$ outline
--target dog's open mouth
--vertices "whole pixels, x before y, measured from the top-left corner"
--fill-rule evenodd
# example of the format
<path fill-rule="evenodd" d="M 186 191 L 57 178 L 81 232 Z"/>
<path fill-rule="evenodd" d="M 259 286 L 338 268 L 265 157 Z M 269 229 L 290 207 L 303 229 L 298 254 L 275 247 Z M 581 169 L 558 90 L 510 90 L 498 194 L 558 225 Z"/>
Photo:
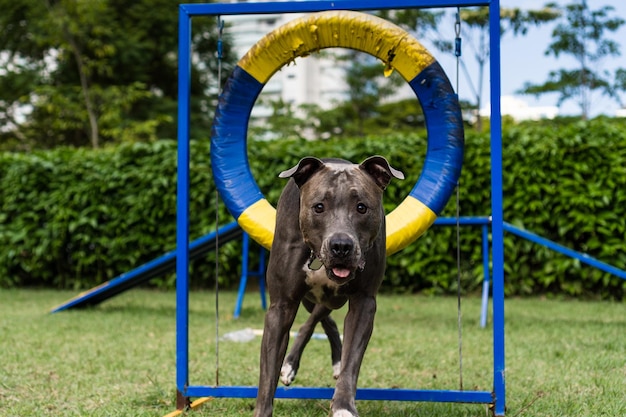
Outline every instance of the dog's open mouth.
<path fill-rule="evenodd" d="M 350 276 L 351 272 L 349 269 L 345 268 L 338 267 L 334 267 L 330 269 L 334 275 L 339 278 L 347 278 Z"/>
<path fill-rule="evenodd" d="M 353 276 L 353 271 L 343 266 L 334 266 L 327 269 L 327 274 L 330 279 L 338 283 L 343 283 L 349 281 Z"/>

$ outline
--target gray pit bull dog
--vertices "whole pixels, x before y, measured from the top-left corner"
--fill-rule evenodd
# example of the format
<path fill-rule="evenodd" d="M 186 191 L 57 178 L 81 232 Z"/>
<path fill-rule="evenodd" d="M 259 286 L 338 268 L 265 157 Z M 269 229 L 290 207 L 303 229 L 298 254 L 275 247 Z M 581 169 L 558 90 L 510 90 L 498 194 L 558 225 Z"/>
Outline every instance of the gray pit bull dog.
<path fill-rule="evenodd" d="M 254 417 L 270 417 L 273 411 L 273 399 L 279 378 L 286 385 L 292 383 L 298 370 L 301 354 L 319 321 L 330 339 L 333 376 L 337 379 L 331 406 L 333 417 L 358 417 L 355 402 L 356 386 L 362 360 L 372 332 L 376 307 L 376 295 L 383 278 L 386 264 L 386 239 L 385 216 L 382 204 L 383 192 L 392 178 L 404 179 L 403 173 L 391 167 L 384 157 L 374 156 L 357 165 L 341 159 L 319 159 L 306 156 L 294 167 L 279 174 L 280 178 L 291 178 L 282 193 L 278 203 L 275 233 L 266 275 L 270 304 L 265 319 L 261 350 L 259 386 Z M 300 330 L 289 355 L 285 358 L 291 327 L 301 302 L 311 314 Z M 330 316 L 331 310 L 341 308 L 347 301 L 349 306 L 344 325 L 343 347 L 336 324 Z"/>

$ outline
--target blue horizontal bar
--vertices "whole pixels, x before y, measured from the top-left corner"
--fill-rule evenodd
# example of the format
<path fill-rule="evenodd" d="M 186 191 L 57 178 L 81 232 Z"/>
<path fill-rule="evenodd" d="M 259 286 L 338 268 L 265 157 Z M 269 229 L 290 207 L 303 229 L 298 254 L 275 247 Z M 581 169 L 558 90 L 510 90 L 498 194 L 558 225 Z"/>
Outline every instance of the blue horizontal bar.
<path fill-rule="evenodd" d="M 313 12 L 327 10 L 352 10 L 356 11 L 390 9 L 420 8 L 482 6 L 490 5 L 490 1 L 486 0 L 480 1 L 472 0 L 359 0 L 315 0 L 311 1 L 267 2 L 233 3 L 189 4 L 181 4 L 180 7 L 188 16 L 217 15 L 260 14 Z"/>
<path fill-rule="evenodd" d="M 493 396 L 492 392 L 478 391 L 432 390 L 391 389 L 373 388 L 358 388 L 356 395 L 357 400 L 415 401 L 476 403 L 489 404 L 493 402 Z M 255 398 L 257 394 L 257 387 L 251 386 L 225 386 L 221 387 L 199 386 L 188 386 L 183 395 L 189 397 L 243 398 Z M 274 398 L 289 399 L 332 399 L 334 388 L 324 387 L 319 388 L 313 387 L 278 387 Z"/>
<path fill-rule="evenodd" d="M 541 245 L 575 259 L 601 270 L 612 274 L 622 279 L 626 279 L 626 271 L 620 269 L 598 260 L 586 254 L 575 251 L 557 243 L 525 230 L 516 227 L 509 223 L 503 221 L 503 227 L 505 231 L 515 234 L 530 241 Z"/>
<path fill-rule="evenodd" d="M 491 217 L 484 217 L 464 216 L 458 217 L 459 225 L 487 225 L 491 224 Z M 440 217 L 435 220 L 434 225 L 445 226 L 456 226 L 457 222 L 457 217 Z"/>

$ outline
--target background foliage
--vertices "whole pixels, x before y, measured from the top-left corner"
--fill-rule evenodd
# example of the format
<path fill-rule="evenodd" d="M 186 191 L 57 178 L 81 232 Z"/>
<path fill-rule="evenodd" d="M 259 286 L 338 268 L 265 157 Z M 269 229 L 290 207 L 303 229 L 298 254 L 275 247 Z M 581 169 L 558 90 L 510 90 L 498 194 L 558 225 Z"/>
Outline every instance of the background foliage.
<path fill-rule="evenodd" d="M 537 96 L 545 94 L 558 94 L 557 107 L 566 101 L 573 100 L 580 106 L 582 119 L 587 119 L 592 109 L 594 93 L 612 98 L 623 107 L 621 96 L 625 93 L 626 68 L 618 67 L 612 72 L 603 68 L 607 58 L 616 58 L 621 56 L 620 45 L 616 40 L 611 39 L 610 35 L 618 31 L 626 22 L 622 17 L 616 15 L 614 6 L 603 6 L 593 10 L 585 0 L 560 6 L 552 2 L 546 6 L 560 12 L 561 18 L 552 33 L 552 41 L 545 50 L 545 55 L 552 55 L 558 59 L 563 55 L 572 58 L 575 64 L 574 68 L 561 68 L 550 71 L 547 81 L 541 84 L 526 83 L 520 92 Z"/>
<path fill-rule="evenodd" d="M 148 141 L 175 136 L 176 128 L 175 118 L 177 106 L 178 4 L 169 0 L 138 0 L 131 2 L 116 0 L 85 1 L 65 0 L 0 0 L 0 127 L 0 148 L 5 149 L 26 149 L 49 148 L 62 145 L 98 147 L 111 142 L 134 141 Z M 216 18 L 201 17 L 194 20 L 191 79 L 192 138 L 206 131 L 211 125 L 213 104 L 218 85 L 215 54 L 217 42 Z M 225 77 L 229 73 L 235 58 L 226 37 L 223 59 Z"/>
<path fill-rule="evenodd" d="M 175 248 L 176 142 L 163 140 L 147 144 L 135 143 L 95 150 L 65 148 L 29 153 L 0 153 L 0 286 L 42 286 L 58 288 L 86 288 L 101 283 Z M 626 269 L 626 122 L 616 119 L 597 119 L 590 121 L 528 123 L 504 128 L 504 168 L 505 220 L 618 267 Z M 386 190 L 385 203 L 388 212 L 401 202 L 414 185 L 421 171 L 426 141 L 423 132 L 409 135 L 390 134 L 386 136 L 310 142 L 302 140 L 250 141 L 249 159 L 255 179 L 271 203 L 275 203 L 284 183 L 276 175 L 305 155 L 338 156 L 358 162 L 371 154 L 383 154 L 408 177 L 405 181 L 395 181 Z M 505 235 L 506 291 L 508 295 L 544 294 L 624 299 L 625 282 L 513 235 Z M 402 252 L 389 258 L 384 291 L 400 292 L 452 293 L 456 291 L 456 229 L 436 226 Z M 463 216 L 490 214 L 490 180 L 489 135 L 467 131 L 465 163 L 460 183 L 460 211 Z M 191 239 L 214 230 L 216 205 L 209 158 L 209 142 L 193 140 L 191 170 Z M 480 228 L 461 228 L 462 290 L 471 292 L 479 290 L 483 274 Z M 239 277 L 241 250 L 239 241 L 220 246 L 220 279 L 223 286 L 234 285 Z M 192 284 L 198 288 L 214 285 L 214 253 L 192 264 Z M 172 287 L 175 278 L 172 273 L 151 282 L 158 287 Z M 444 216 L 454 216 L 456 209 L 454 196 L 444 211 Z M 220 203 L 220 224 L 233 221 Z"/>

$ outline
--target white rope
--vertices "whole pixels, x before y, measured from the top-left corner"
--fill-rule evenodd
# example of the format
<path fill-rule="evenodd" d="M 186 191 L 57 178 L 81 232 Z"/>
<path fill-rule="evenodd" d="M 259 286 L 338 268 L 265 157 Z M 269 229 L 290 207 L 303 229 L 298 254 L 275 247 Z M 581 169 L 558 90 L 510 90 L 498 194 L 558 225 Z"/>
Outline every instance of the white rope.
<path fill-rule="evenodd" d="M 216 346 L 215 369 L 215 385 L 219 387 L 219 194 L 216 188 L 215 193 L 215 342 Z M 217 18 L 218 33 L 217 52 L 218 65 L 217 72 L 218 100 L 222 92 L 221 81 L 223 47 L 222 38 L 224 23 L 219 15 Z"/>
<path fill-rule="evenodd" d="M 463 380 L 462 327 L 461 288 L 461 261 L 460 238 L 460 182 L 458 180 L 456 190 L 456 240 L 457 246 L 456 250 L 457 262 L 457 314 L 458 336 L 459 371 L 459 385 L 461 392 L 463 389 Z M 456 67 L 456 87 L 457 99 L 459 94 L 459 81 L 461 49 L 461 30 L 460 7 L 457 7 L 455 26 L 455 45 Z"/>

